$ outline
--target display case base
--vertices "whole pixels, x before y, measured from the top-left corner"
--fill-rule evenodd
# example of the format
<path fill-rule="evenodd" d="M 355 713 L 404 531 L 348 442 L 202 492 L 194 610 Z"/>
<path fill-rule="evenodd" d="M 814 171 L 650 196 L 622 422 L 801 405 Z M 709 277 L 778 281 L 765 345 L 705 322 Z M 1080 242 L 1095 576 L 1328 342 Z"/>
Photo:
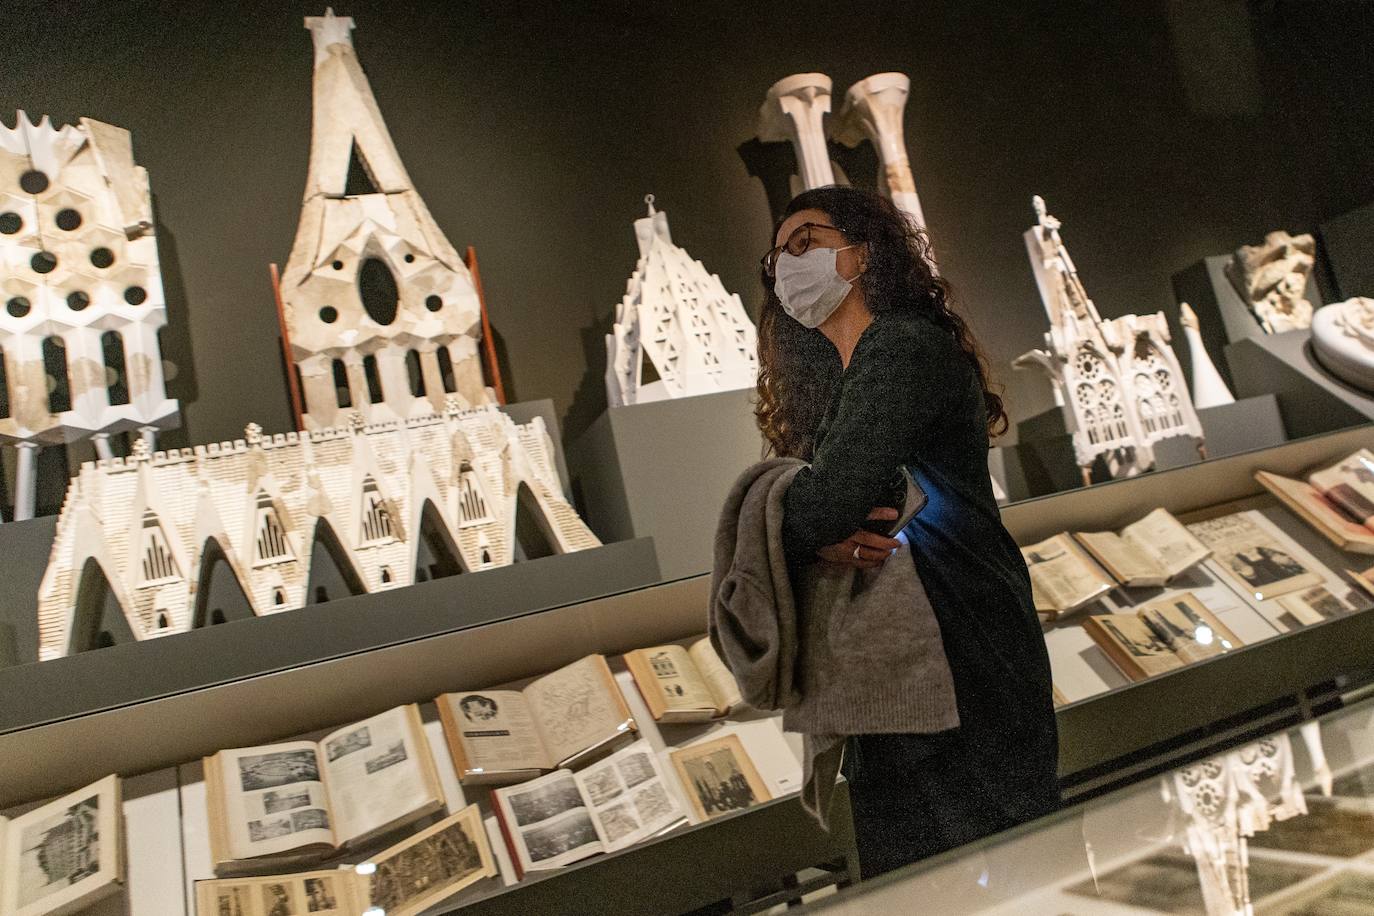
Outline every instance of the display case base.
<path fill-rule="evenodd" d="M 652 536 L 659 553 L 659 565 L 666 580 L 711 570 L 713 539 L 724 499 L 740 473 L 762 456 L 763 442 L 753 415 L 753 390 L 743 390 L 610 408 L 568 449 L 575 498 L 589 525 L 605 542 Z"/>

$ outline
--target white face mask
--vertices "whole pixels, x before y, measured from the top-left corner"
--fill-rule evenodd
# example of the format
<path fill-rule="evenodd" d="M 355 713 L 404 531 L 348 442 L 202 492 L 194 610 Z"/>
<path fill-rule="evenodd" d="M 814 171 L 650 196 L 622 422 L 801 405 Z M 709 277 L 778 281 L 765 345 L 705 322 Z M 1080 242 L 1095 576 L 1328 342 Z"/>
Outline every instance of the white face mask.
<path fill-rule="evenodd" d="M 852 288 L 853 278 L 847 280 L 838 274 L 837 257 L 839 252 L 857 246 L 851 245 L 843 248 L 813 248 L 796 257 L 784 251 L 778 259 L 775 269 L 775 291 L 784 310 L 805 327 L 815 329 L 831 316 Z"/>

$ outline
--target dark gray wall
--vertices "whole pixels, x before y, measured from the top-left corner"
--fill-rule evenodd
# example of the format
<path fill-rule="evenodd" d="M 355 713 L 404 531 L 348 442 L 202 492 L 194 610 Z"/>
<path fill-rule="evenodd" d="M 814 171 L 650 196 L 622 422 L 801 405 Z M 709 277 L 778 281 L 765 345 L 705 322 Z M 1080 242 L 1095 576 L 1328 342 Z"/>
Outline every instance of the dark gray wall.
<path fill-rule="evenodd" d="M 1005 368 L 1010 358 L 1037 344 L 1045 324 L 1019 235 L 1031 220 L 1030 194 L 1045 195 L 1099 307 L 1106 316 L 1171 306 L 1170 275 L 1203 255 L 1227 251 L 1276 227 L 1303 229 L 1374 198 L 1373 3 L 1308 0 L 1009 4 L 968 0 L 855 4 L 788 2 L 388 3 L 346 0 L 335 11 L 356 18 L 355 44 L 404 161 L 440 225 L 458 247 L 476 244 L 513 397 L 553 397 L 568 436 L 583 430 L 604 408 L 602 334 L 636 257 L 631 226 L 646 192 L 655 192 L 678 241 L 756 308 L 756 262 L 771 229 L 762 185 L 747 174 L 735 148 L 753 135 L 756 110 L 768 85 L 789 73 L 815 69 L 832 75 L 839 93 L 867 73 L 896 69 L 913 78 L 906 131 L 916 177 L 942 267 L 1012 392 L 1012 410 L 1021 417 L 1048 405 L 1048 386 Z M 6 7 L 2 103 L 66 122 L 85 114 L 129 128 L 154 187 L 174 325 L 166 349 L 181 370 L 172 387 L 185 401 L 186 429 L 164 442 L 201 442 L 236 436 L 251 418 L 273 432 L 289 426 L 267 265 L 284 261 L 294 235 L 309 140 L 311 44 L 300 18 L 323 12 L 317 3 L 20 2 Z"/>

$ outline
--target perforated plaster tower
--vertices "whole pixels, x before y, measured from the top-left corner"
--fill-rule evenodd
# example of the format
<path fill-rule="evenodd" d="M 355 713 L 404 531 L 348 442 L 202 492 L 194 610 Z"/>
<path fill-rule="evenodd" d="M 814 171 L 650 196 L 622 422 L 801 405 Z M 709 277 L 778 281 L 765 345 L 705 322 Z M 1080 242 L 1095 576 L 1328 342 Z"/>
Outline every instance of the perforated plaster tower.
<path fill-rule="evenodd" d="M 1167 324 L 1162 312 L 1146 315 L 1127 315 L 1107 321 L 1101 320 L 1059 235 L 1060 222 L 1046 211 L 1044 201 L 1038 196 L 1033 199 L 1038 224 L 1025 231 L 1025 244 L 1050 325 L 1045 337 L 1047 350 L 1033 350 L 1014 361 L 1018 367 L 1040 366 L 1048 373 L 1074 444 L 1076 459 L 1087 482 L 1095 459 L 1103 457 L 1112 476 L 1130 476 L 1154 465 L 1153 445 L 1160 440 L 1181 435 L 1193 436 L 1201 449 L 1203 433 L 1172 347 Z"/>
<path fill-rule="evenodd" d="M 718 278 L 671 240 L 666 214 L 653 209 L 653 195 L 647 195 L 648 215 L 634 222 L 640 257 L 628 284 L 626 294 L 618 306 L 612 333 L 606 337 L 608 359 L 606 380 L 609 404 L 616 406 L 751 387 L 757 376 L 757 334 L 738 296 L 727 292 Z"/>
<path fill-rule="evenodd" d="M 478 352 L 481 324 L 480 303 L 471 275 L 430 214 L 410 180 L 391 139 L 351 43 L 352 19 L 327 13 L 304 21 L 314 41 L 313 124 L 307 184 L 297 235 L 281 281 L 283 324 L 301 381 L 306 429 L 336 426 L 355 409 L 370 423 L 417 417 L 441 411 L 448 396 L 455 396 L 463 408 L 495 403 L 494 393 L 484 386 Z"/>
<path fill-rule="evenodd" d="M 177 425 L 179 405 L 166 397 L 158 333 L 167 321 L 146 169 L 135 165 L 129 131 L 83 117 L 78 124 L 54 128 L 46 116 L 35 126 L 21 110 L 14 129 L 0 125 L 0 280 L 4 303 L 0 313 L 0 439 L 18 447 L 15 518 L 31 517 L 34 507 L 34 469 L 38 447 L 93 437 L 99 454 L 109 457 L 108 435 L 138 430 L 150 441 L 155 430 Z"/>

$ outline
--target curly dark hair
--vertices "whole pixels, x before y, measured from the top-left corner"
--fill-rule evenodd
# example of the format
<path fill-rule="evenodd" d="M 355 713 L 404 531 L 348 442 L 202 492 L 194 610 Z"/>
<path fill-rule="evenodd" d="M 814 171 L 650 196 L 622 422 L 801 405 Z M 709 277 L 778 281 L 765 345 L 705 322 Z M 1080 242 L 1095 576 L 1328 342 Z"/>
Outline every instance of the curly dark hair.
<path fill-rule="evenodd" d="M 867 307 L 876 314 L 904 308 L 921 309 L 951 333 L 974 368 L 983 390 L 989 435 L 1005 433 L 1009 423 L 1000 388 L 990 381 L 987 361 L 964 319 L 950 306 L 950 285 L 931 270 L 930 245 L 926 233 L 884 196 L 851 187 L 829 186 L 805 191 L 792 200 L 774 228 L 774 237 L 782 222 L 799 211 L 810 209 L 823 211 L 851 244 L 867 244 L 866 269 L 859 280 Z M 836 349 L 819 330 L 808 329 L 785 313 L 774 290 L 774 280 L 764 272 L 763 281 L 766 296 L 758 325 L 757 423 L 775 455 L 810 459 L 817 426 L 838 384 L 842 370 Z"/>

